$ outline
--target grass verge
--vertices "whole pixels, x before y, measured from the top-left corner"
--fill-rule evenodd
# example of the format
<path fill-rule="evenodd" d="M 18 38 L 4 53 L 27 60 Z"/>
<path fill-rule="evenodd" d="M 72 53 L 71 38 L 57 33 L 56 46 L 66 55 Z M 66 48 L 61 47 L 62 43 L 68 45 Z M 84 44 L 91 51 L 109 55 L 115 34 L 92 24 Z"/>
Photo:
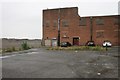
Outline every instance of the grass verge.
<path fill-rule="evenodd" d="M 76 50 L 87 51 L 85 50 L 92 51 L 105 51 L 106 49 L 106 48 L 99 46 L 92 47 L 88 46 L 74 46 L 70 47 L 50 47 L 46 49 L 49 50 Z"/>

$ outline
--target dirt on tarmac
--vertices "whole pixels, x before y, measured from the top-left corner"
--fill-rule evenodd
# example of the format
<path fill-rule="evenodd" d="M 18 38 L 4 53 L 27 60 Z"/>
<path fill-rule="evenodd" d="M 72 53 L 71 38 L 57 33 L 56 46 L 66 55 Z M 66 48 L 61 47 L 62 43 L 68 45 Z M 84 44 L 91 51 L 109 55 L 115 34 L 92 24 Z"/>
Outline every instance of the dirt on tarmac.
<path fill-rule="evenodd" d="M 14 54 L 8 55 L 10 57 L 2 58 L 2 77 L 7 78 L 118 78 L 118 60 L 119 56 L 118 47 L 111 47 L 113 48 L 109 48 L 108 51 L 73 51 L 47 50 L 44 48 L 33 49 L 27 52 L 18 54 Z M 4 57 L 7 55 L 3 56 Z"/>

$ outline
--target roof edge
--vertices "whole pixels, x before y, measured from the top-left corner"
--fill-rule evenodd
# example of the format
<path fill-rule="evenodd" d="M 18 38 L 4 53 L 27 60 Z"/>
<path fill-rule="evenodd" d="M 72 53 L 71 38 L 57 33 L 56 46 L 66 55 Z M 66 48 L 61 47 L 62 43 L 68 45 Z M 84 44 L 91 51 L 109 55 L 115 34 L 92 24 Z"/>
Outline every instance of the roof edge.
<path fill-rule="evenodd" d="M 83 16 L 80 18 L 84 17 L 82 18 L 87 17 L 85 18 L 90 17 L 94 17 L 92 18 L 99 17 L 111 17 L 116 16 L 120 16 L 120 15 L 101 15 L 99 16 Z"/>
<path fill-rule="evenodd" d="M 64 9 L 73 9 L 74 8 L 78 9 L 78 7 L 66 7 L 62 8 L 54 8 L 50 9 L 46 8 L 48 9 L 43 9 L 44 11 L 47 10 L 53 10 Z"/>

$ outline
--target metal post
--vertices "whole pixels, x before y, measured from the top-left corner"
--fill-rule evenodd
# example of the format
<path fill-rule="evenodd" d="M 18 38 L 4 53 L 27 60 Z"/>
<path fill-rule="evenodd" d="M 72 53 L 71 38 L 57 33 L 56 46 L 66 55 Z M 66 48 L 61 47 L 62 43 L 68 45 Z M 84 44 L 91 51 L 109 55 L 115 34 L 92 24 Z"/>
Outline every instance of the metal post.
<path fill-rule="evenodd" d="M 92 19 L 92 17 L 90 17 L 90 41 L 94 40 L 92 39 L 93 37 L 92 31 L 93 31 Z"/>
<path fill-rule="evenodd" d="M 59 8 L 58 17 L 58 46 L 60 46 L 60 10 Z"/>
<path fill-rule="evenodd" d="M 108 45 L 106 43 L 106 52 L 108 49 Z"/>

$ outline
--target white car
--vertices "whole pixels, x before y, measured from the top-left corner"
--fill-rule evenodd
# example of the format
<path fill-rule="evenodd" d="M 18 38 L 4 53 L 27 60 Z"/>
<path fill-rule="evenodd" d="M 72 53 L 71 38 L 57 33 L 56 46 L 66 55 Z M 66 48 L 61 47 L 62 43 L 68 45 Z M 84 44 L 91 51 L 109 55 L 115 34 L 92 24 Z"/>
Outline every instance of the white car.
<path fill-rule="evenodd" d="M 105 46 L 111 47 L 112 45 L 110 41 L 104 41 L 103 43 L 103 47 L 107 47 Z"/>

